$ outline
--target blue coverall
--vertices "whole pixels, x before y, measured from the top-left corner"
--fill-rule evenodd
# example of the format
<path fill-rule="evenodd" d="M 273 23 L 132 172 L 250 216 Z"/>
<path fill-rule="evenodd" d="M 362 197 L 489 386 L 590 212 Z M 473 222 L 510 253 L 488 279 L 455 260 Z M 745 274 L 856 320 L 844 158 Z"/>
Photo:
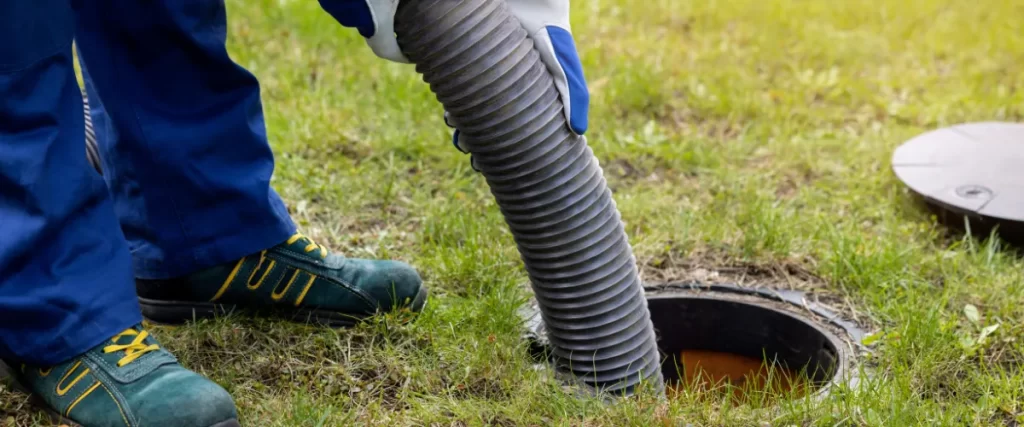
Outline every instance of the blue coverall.
<path fill-rule="evenodd" d="M 284 204 L 269 184 L 275 163 L 267 140 L 257 78 L 231 60 L 226 51 L 226 18 L 223 0 L 0 0 L 0 358 L 42 365 L 58 363 L 82 353 L 141 320 L 133 278 L 172 278 L 248 255 L 286 240 L 296 230 Z M 104 176 L 95 173 L 85 157 L 82 100 L 73 69 L 72 40 L 78 47 L 100 146 Z"/>

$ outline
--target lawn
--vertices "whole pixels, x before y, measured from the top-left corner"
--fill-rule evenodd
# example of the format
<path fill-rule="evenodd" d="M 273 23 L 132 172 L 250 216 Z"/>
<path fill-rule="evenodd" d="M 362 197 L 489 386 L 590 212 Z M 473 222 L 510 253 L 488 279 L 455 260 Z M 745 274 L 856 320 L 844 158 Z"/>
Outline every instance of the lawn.
<path fill-rule="evenodd" d="M 989 236 L 964 237 L 938 226 L 891 173 L 889 160 L 894 147 L 923 131 L 963 122 L 989 120 L 1022 121 L 1024 104 L 1024 4 L 1013 1 L 874 0 L 829 2 L 808 0 L 648 1 L 592 0 L 573 2 L 573 24 L 593 97 L 589 142 L 604 166 L 646 280 L 652 283 L 698 278 L 801 289 L 812 293 L 872 332 L 870 357 L 861 360 L 873 375 L 855 387 L 836 389 L 823 400 L 797 399 L 773 407 L 737 406 L 693 396 L 665 403 L 645 396 L 608 405 L 574 396 L 531 362 L 516 311 L 530 295 L 515 246 L 485 183 L 450 142 L 440 106 L 412 67 L 384 62 L 372 55 L 356 32 L 339 26 L 311 0 L 230 0 L 229 49 L 234 58 L 261 78 L 269 133 L 279 163 L 274 182 L 306 233 L 348 256 L 398 258 L 417 266 L 433 292 L 428 309 L 412 323 L 395 313 L 346 331 L 234 318 L 176 328 L 156 327 L 155 334 L 188 366 L 223 384 L 235 397 L 245 425 L 774 425 L 1018 425 L 1024 418 L 1024 260 Z M 18 394 L 0 395 L 0 424 L 23 425 L 38 417 Z M 978 334 L 999 325 L 982 341 Z"/>

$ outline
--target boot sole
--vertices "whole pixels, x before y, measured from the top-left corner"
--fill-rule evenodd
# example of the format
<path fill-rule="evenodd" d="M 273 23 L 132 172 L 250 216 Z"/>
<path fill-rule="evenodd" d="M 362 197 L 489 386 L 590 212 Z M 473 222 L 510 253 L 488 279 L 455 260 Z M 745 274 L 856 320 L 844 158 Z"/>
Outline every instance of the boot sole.
<path fill-rule="evenodd" d="M 43 410 L 49 414 L 53 422 L 70 427 L 86 427 L 84 426 L 57 414 L 52 410 L 44 406 Z M 207 427 L 241 427 L 241 425 L 236 419 L 230 419 Z"/>
<path fill-rule="evenodd" d="M 40 408 L 50 417 L 53 422 L 63 426 L 74 427 L 85 427 L 85 426 L 74 421 L 66 418 L 58 414 L 43 403 L 41 399 L 37 399 L 34 395 L 32 399 L 34 405 Z M 236 419 L 230 419 L 207 427 L 241 427 L 241 425 Z"/>
<path fill-rule="evenodd" d="M 351 327 L 371 316 L 367 315 L 352 315 L 326 310 L 303 308 L 292 309 L 276 308 L 262 308 L 258 309 L 246 308 L 230 304 L 221 304 L 202 302 L 154 300 L 139 297 L 140 304 L 143 316 L 149 321 L 156 324 L 173 325 L 179 325 L 198 320 L 211 319 L 236 314 L 247 314 L 259 317 L 269 317 L 286 320 L 298 323 L 311 323 L 336 328 Z M 408 308 L 413 312 L 419 313 L 426 305 L 428 292 L 425 287 L 421 289 Z"/>

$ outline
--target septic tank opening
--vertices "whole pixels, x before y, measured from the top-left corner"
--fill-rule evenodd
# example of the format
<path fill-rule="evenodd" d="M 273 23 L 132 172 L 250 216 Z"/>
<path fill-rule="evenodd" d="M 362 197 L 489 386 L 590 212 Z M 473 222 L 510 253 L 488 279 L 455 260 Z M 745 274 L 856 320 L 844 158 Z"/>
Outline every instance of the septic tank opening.
<path fill-rule="evenodd" d="M 772 288 L 689 282 L 645 285 L 645 293 L 656 334 L 668 396 L 683 399 L 711 399 L 731 397 L 735 403 L 770 404 L 784 398 L 807 396 L 814 398 L 822 397 L 836 385 L 855 386 L 866 373 L 854 368 L 857 355 L 867 351 L 860 343 L 867 334 L 857 324 L 816 301 L 814 297 L 801 291 Z M 526 326 L 525 337 L 530 344 L 530 354 L 539 362 L 553 367 L 552 349 L 536 300 L 531 300 L 520 312 Z"/>
<path fill-rule="evenodd" d="M 772 307 L 768 300 L 719 295 L 690 294 L 649 294 L 648 303 L 663 358 L 662 368 L 669 397 L 680 397 L 691 394 L 703 398 L 731 397 L 734 402 L 769 402 L 784 398 L 795 398 L 820 391 L 835 379 L 845 357 L 842 343 L 829 331 L 790 311 Z"/>

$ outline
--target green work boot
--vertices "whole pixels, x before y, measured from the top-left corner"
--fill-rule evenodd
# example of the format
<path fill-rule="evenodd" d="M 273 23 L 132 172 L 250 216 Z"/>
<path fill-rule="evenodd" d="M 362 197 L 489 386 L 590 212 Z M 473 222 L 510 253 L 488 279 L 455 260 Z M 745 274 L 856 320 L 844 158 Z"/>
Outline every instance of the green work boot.
<path fill-rule="evenodd" d="M 407 264 L 394 261 L 351 259 L 331 252 L 299 233 L 281 244 L 233 262 L 209 268 L 184 277 L 167 280 L 137 280 L 137 291 L 144 316 L 155 323 L 174 324 L 240 311 L 304 322 L 311 322 L 335 327 L 350 326 L 363 319 L 385 311 L 405 309 L 418 313 L 426 302 L 427 292 L 417 272 Z"/>
<path fill-rule="evenodd" d="M 15 379 L 63 423 L 91 427 L 124 427 L 147 426 L 176 427 L 238 427 L 237 412 L 231 396 L 217 384 L 179 365 L 176 359 L 139 325 L 117 335 L 107 342 L 74 359 L 53 367 L 34 367 L 23 365 L 12 365 Z"/>

